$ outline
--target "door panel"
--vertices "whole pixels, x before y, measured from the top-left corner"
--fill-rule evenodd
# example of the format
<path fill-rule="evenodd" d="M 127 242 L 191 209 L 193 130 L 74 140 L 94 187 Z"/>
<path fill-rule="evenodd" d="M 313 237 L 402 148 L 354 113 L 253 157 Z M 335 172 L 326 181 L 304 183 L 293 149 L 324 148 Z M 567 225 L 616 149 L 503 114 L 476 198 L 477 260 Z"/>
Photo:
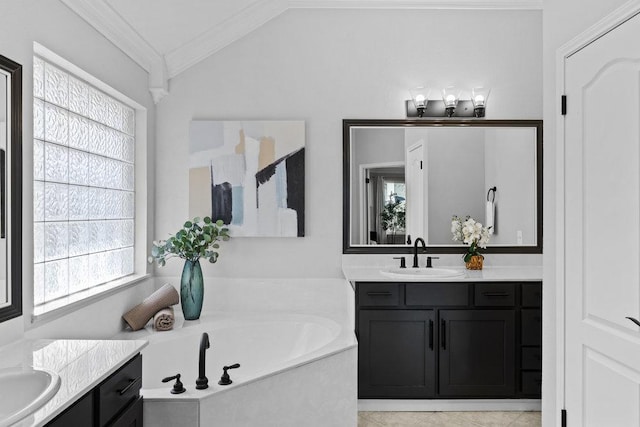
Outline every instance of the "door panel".
<path fill-rule="evenodd" d="M 359 314 L 359 360 L 358 364 L 359 398 L 410 398 L 433 397 L 435 389 L 435 348 L 436 333 L 434 325 L 435 316 L 432 310 L 361 310 Z"/>
<path fill-rule="evenodd" d="M 565 237 L 565 285 L 566 289 L 565 352 L 565 398 L 570 426 L 625 426 L 638 425 L 638 373 L 640 369 L 640 329 L 624 317 L 631 316 L 638 318 L 640 313 L 640 44 L 629 42 L 640 38 L 640 17 L 636 16 L 569 57 L 565 62 L 565 75 L 568 110 L 565 120 Z"/>
<path fill-rule="evenodd" d="M 439 393 L 442 397 L 450 396 L 460 397 L 471 396 L 484 396 L 488 397 L 511 396 L 515 393 L 515 310 L 440 310 Z"/>
<path fill-rule="evenodd" d="M 592 349 L 585 347 L 583 360 L 585 365 L 584 385 L 585 389 L 585 417 L 584 424 L 595 426 L 636 426 L 640 425 L 640 381 L 639 373 Z"/>
<path fill-rule="evenodd" d="M 419 237 L 427 238 L 428 234 L 425 229 L 426 223 L 424 220 L 425 200 L 427 199 L 424 189 L 424 174 L 423 165 L 426 164 L 424 157 L 424 141 L 420 140 L 406 151 L 406 223 L 407 235 L 411 235 L 413 241 Z"/>
<path fill-rule="evenodd" d="M 624 328 L 632 326 L 620 313 L 638 313 L 640 287 L 628 285 L 640 283 L 640 244 L 640 221 L 640 194 L 638 190 L 639 176 L 639 131 L 638 120 L 640 84 L 640 61 L 621 60 L 604 64 L 583 89 L 582 109 L 584 134 L 583 147 L 583 195 L 584 303 L 583 317 L 616 324 Z M 612 281 L 612 270 L 615 274 Z"/>

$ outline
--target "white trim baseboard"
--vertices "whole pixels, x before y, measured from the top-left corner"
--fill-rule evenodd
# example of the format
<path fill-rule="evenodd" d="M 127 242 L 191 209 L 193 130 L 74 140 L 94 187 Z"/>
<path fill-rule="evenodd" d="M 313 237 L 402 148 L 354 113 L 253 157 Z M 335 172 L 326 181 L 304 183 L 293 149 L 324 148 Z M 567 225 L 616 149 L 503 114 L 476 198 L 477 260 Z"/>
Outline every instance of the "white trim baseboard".
<path fill-rule="evenodd" d="M 454 399 L 449 400 L 435 399 L 358 399 L 358 411 L 386 411 L 401 412 L 405 411 L 414 412 L 430 412 L 451 411 L 455 412 L 472 411 L 541 411 L 541 399 Z"/>

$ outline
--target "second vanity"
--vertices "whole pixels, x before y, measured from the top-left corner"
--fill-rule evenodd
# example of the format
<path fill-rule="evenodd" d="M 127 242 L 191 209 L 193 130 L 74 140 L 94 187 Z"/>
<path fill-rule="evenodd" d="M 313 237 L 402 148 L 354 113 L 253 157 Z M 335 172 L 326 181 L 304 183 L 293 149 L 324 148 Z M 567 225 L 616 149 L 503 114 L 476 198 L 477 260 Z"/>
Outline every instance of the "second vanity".
<path fill-rule="evenodd" d="M 359 342 L 358 373 L 358 395 L 363 399 L 539 399 L 541 387 L 542 351 L 542 324 L 541 320 L 542 288 L 541 267 L 493 267 L 478 271 L 459 270 L 461 274 L 451 279 L 426 279 L 418 277 L 392 278 L 384 274 L 384 269 L 373 267 L 344 267 L 344 273 L 354 286 L 356 296 L 355 327 Z"/>
<path fill-rule="evenodd" d="M 76 340 L 24 339 L 0 348 L 0 369 L 19 368 L 41 370 L 54 373 L 58 377 L 59 385 L 54 395 L 39 408 L 11 425 L 20 427 L 57 426 L 142 426 L 142 399 L 139 395 L 142 371 L 140 351 L 148 344 L 144 340 Z"/>

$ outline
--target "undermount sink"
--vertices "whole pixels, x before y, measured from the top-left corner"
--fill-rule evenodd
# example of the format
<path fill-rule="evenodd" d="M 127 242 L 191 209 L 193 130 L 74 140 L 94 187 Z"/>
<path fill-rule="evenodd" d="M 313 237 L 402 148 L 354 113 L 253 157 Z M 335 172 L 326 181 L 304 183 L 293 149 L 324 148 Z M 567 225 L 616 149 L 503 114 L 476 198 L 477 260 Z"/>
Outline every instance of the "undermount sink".
<path fill-rule="evenodd" d="M 60 377 L 56 373 L 46 370 L 18 367 L 0 369 L 0 390 L 2 390 L 2 399 L 0 399 L 0 427 L 8 426 L 16 422 L 34 412 L 52 398 L 60 387 Z"/>
<path fill-rule="evenodd" d="M 442 268 L 389 268 L 381 270 L 382 274 L 390 277 L 399 278 L 433 279 L 439 279 L 460 278 L 465 276 L 464 271 Z"/>

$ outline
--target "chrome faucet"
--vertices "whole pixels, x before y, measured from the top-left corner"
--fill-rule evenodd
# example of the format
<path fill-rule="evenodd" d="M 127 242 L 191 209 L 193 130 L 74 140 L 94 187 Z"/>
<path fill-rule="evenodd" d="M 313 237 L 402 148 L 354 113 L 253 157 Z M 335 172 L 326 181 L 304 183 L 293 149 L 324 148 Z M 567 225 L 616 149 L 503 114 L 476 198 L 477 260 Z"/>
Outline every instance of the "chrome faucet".
<path fill-rule="evenodd" d="M 196 381 L 196 389 L 204 389 L 208 388 L 208 380 L 205 374 L 206 350 L 210 348 L 209 336 L 206 332 L 202 334 L 199 351 L 199 375 Z"/>
<path fill-rule="evenodd" d="M 418 243 L 421 243 L 423 249 L 425 253 L 426 251 L 426 246 L 425 241 L 421 238 L 419 237 L 415 239 L 413 249 L 413 268 L 417 268 L 419 267 L 418 262 Z"/>

